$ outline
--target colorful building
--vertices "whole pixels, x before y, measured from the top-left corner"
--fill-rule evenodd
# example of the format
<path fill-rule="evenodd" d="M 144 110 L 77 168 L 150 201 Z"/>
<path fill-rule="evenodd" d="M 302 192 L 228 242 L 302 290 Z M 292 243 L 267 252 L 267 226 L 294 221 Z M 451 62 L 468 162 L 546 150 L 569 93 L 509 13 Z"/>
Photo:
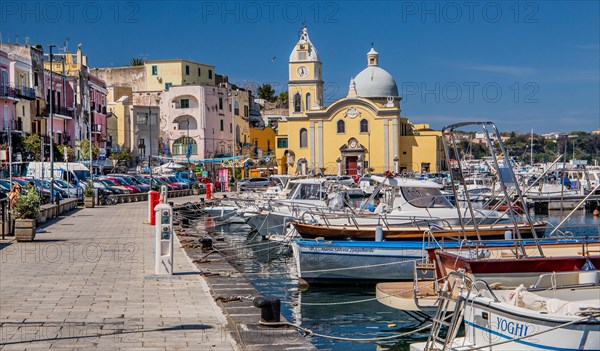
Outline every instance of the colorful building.
<path fill-rule="evenodd" d="M 347 96 L 337 100 L 327 107 L 323 106 L 323 94 L 322 63 L 315 47 L 309 38 L 307 29 L 303 28 L 301 35 L 290 56 L 288 89 L 289 99 L 289 116 L 278 123 L 277 130 L 276 152 L 280 173 L 295 174 L 362 174 L 368 171 L 378 173 L 404 170 L 419 171 L 426 165 L 431 172 L 437 171 L 441 164 L 439 132 L 428 130 L 417 134 L 408 119 L 401 117 L 400 100 L 396 80 L 380 66 L 378 53 L 372 48 L 367 54 L 367 67 L 350 80 Z"/>

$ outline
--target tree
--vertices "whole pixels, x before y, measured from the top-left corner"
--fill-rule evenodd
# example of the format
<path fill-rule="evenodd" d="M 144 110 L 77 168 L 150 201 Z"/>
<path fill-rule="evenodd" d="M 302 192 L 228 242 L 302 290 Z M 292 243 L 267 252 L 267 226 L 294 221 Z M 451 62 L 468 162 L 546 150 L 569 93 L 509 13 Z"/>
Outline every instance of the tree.
<path fill-rule="evenodd" d="M 258 94 L 259 98 L 266 100 L 268 102 L 272 102 L 276 101 L 275 92 L 275 91 L 270 84 L 266 83 L 264 83 L 264 84 L 258 87 Z"/>
<path fill-rule="evenodd" d="M 23 146 L 25 154 L 24 157 L 25 160 L 35 161 L 40 160 L 41 162 L 41 140 L 38 134 L 32 134 L 28 136 L 23 140 Z"/>
<path fill-rule="evenodd" d="M 132 58 L 130 61 L 130 66 L 143 66 L 145 63 L 144 59 L 142 58 Z"/>
<path fill-rule="evenodd" d="M 277 97 L 277 103 L 278 107 L 286 107 L 288 103 L 288 99 L 289 95 L 287 89 L 286 91 L 282 91 Z"/>
<path fill-rule="evenodd" d="M 112 153 L 110 157 L 113 160 L 128 162 L 132 161 L 133 160 L 133 156 L 130 149 L 124 149 L 123 150 L 115 152 Z"/>
<path fill-rule="evenodd" d="M 90 157 L 89 152 L 90 143 L 89 145 L 89 139 L 84 139 L 80 141 L 81 158 L 84 160 L 89 160 Z M 100 151 L 98 147 L 94 144 L 92 144 L 92 159 L 97 159 L 98 155 Z"/>
<path fill-rule="evenodd" d="M 72 148 L 68 145 L 57 145 L 57 149 L 58 153 L 56 155 L 58 160 L 63 162 L 70 161 L 74 161 L 75 159 L 75 152 L 73 148 Z M 66 148 L 67 152 L 68 159 L 66 161 L 64 156 L 65 154 L 65 150 Z"/>

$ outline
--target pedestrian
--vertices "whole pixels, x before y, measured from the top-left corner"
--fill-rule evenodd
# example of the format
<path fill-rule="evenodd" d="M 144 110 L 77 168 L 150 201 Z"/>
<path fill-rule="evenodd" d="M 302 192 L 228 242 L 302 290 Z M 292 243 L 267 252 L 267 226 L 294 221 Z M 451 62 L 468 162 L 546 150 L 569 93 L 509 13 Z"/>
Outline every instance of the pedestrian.
<path fill-rule="evenodd" d="M 15 203 L 17 202 L 21 195 L 21 186 L 17 183 L 18 184 L 14 184 L 11 190 L 8 194 L 9 201 L 10 201 L 9 205 L 11 210 L 14 209 Z"/>
<path fill-rule="evenodd" d="M 17 215 L 15 212 L 15 204 L 19 199 L 21 195 L 21 187 L 18 183 L 14 184 L 11 190 L 8 194 L 9 204 L 9 210 L 10 208 L 9 215 L 10 215 L 9 230 L 11 236 L 14 236 L 15 220 Z"/>

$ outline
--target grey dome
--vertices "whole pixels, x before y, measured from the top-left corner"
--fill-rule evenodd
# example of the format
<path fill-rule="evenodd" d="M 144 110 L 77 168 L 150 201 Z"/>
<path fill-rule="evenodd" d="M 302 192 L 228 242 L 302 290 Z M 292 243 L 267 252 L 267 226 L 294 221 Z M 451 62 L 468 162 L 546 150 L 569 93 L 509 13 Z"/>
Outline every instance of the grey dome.
<path fill-rule="evenodd" d="M 369 66 L 363 70 L 354 78 L 357 94 L 360 97 L 387 97 L 389 96 L 398 97 L 398 90 L 397 85 L 392 75 L 383 69 L 377 66 Z"/>

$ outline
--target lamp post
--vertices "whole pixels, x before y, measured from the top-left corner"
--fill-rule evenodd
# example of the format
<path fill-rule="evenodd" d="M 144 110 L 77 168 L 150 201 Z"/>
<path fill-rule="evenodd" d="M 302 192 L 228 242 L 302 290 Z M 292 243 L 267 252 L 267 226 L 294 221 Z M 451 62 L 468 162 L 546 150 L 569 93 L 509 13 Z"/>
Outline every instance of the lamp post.
<path fill-rule="evenodd" d="M 234 101 L 234 97 L 233 93 L 230 93 L 231 101 L 231 110 L 232 122 L 231 126 L 232 140 L 232 173 L 234 181 L 235 181 L 236 177 L 235 156 L 236 158 L 235 143 L 236 143 L 235 136 L 235 116 Z"/>
<path fill-rule="evenodd" d="M 152 174 L 152 167 L 151 163 L 152 157 L 152 130 L 151 111 L 151 107 L 149 104 L 148 109 L 148 116 L 147 123 L 149 127 L 149 146 L 148 161 L 150 180 L 150 189 L 152 190 L 153 181 Z"/>
<path fill-rule="evenodd" d="M 191 149 L 192 145 L 190 141 L 189 129 L 190 121 L 190 117 L 188 117 L 187 120 L 187 150 L 186 157 L 187 155 L 188 172 L 190 172 L 191 171 L 190 164 Z"/>
<path fill-rule="evenodd" d="M 53 154 L 54 143 L 53 112 L 54 103 L 53 98 L 54 94 L 53 89 L 53 55 L 52 51 L 55 45 L 49 45 L 50 72 L 50 102 L 49 100 L 50 107 L 49 112 L 51 133 L 50 134 L 50 143 L 51 179 L 51 203 L 54 204 L 54 152 Z"/>
<path fill-rule="evenodd" d="M 87 92 L 88 96 L 87 100 L 88 104 L 89 115 L 88 116 L 89 138 L 89 152 L 90 174 L 90 186 L 93 185 L 93 149 L 92 145 L 93 135 L 92 123 L 93 111 L 91 107 L 90 96 L 90 92 L 88 88 Z"/>

